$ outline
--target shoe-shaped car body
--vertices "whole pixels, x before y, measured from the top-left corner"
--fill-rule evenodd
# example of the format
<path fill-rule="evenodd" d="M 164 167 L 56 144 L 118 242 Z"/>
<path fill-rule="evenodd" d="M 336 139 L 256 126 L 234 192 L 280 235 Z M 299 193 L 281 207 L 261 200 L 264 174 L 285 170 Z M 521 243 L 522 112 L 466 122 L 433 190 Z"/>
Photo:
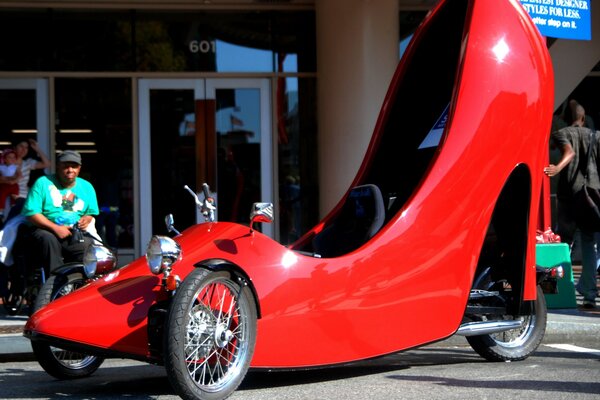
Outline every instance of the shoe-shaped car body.
<path fill-rule="evenodd" d="M 520 360 L 532 353 L 544 336 L 546 309 L 536 281 L 535 234 L 554 103 L 552 66 L 545 42 L 518 0 L 442 0 L 428 15 L 415 34 L 392 79 L 363 162 L 353 182 L 337 206 L 320 223 L 291 245 L 286 247 L 257 231 L 258 222 L 269 220 L 272 209 L 260 203 L 253 214 L 253 227 L 227 222 L 205 222 L 189 228 L 173 238 L 153 237 L 146 256 L 50 303 L 32 316 L 24 329 L 38 355 L 47 346 L 102 356 L 116 356 L 163 364 L 177 393 L 184 398 L 224 398 L 237 388 L 248 368 L 307 368 L 347 363 L 386 355 L 461 334 L 466 336 L 474 349 L 489 360 Z"/>

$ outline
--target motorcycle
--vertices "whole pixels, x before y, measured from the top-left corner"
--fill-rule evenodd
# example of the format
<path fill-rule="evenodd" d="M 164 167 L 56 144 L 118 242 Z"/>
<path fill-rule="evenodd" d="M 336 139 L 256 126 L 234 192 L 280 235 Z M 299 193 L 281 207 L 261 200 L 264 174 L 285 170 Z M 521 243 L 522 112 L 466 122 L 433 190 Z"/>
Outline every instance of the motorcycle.
<path fill-rule="evenodd" d="M 2 303 L 8 315 L 17 315 L 25 310 L 29 316 L 36 310 L 48 302 L 47 288 L 55 286 L 57 280 L 61 280 L 69 278 L 72 273 L 80 271 L 81 281 L 78 285 L 82 286 L 85 281 L 83 278 L 83 263 L 74 262 L 65 264 L 54 271 L 49 275 L 41 265 L 28 259 L 25 253 L 27 249 L 21 249 L 14 254 L 14 264 L 10 266 L 2 265 L 3 284 L 2 297 Z M 75 227 L 73 234 L 74 238 L 83 235 L 89 235 L 85 232 L 81 231 Z M 46 299 L 43 303 L 37 305 L 40 294 Z M 110 254 L 114 258 L 112 251 L 103 246 Z M 46 285 L 48 281 L 52 283 Z M 53 296 L 57 295 L 53 292 Z"/>
<path fill-rule="evenodd" d="M 13 258 L 13 263 L 9 266 L 2 264 L 3 272 L 3 280 L 2 295 L 3 305 L 8 315 L 17 315 L 26 309 L 28 316 L 37 308 L 34 307 L 37 298 L 42 287 L 48 279 L 48 273 L 39 263 L 29 258 L 29 250 L 28 245 L 23 240 L 23 235 L 26 235 L 19 223 L 17 223 L 17 237 L 19 237 L 9 251 L 11 251 Z M 83 233 L 75 227 L 73 235 L 79 238 Z"/>
<path fill-rule="evenodd" d="M 42 308 L 54 300 L 75 291 L 92 280 L 97 279 L 116 268 L 116 257 L 111 249 L 105 246 L 98 238 L 94 238 L 98 243 L 89 247 L 84 256 L 83 262 L 75 262 L 67 263 L 51 272 L 48 277 L 43 267 L 37 264 L 27 261 L 27 257 L 19 252 L 15 257 L 15 264 L 7 268 L 7 284 L 6 291 L 3 295 L 3 305 L 9 315 L 18 315 L 26 306 L 29 315 Z M 57 347 L 34 343 L 32 347 L 40 363 L 47 372 L 60 379 L 74 378 L 91 374 L 103 363 L 104 358 L 68 351 Z M 100 259 L 101 266 L 92 272 L 85 268 L 92 256 L 97 263 Z M 80 236 L 88 234 L 75 228 L 73 234 L 74 240 L 81 240 Z"/>
<path fill-rule="evenodd" d="M 112 250 L 102 244 L 93 243 L 86 251 L 82 263 L 68 263 L 52 272 L 49 278 L 42 284 L 35 301 L 33 311 L 34 312 L 44 307 L 53 301 L 74 292 L 90 282 L 99 279 L 117 268 L 117 260 Z M 59 379 L 70 379 L 88 376 L 96 371 L 104 361 L 103 357 L 64 349 L 59 346 L 51 346 L 45 343 L 32 343 L 32 348 L 37 360 L 46 372 Z"/>
<path fill-rule="evenodd" d="M 542 290 L 551 290 L 560 270 L 535 268 L 535 232 L 545 157 L 539 149 L 547 147 L 553 110 L 552 64 L 543 39 L 518 1 L 441 0 L 418 28 L 393 77 L 367 152 L 355 179 L 334 209 L 296 242 L 286 247 L 258 231 L 260 224 L 274 221 L 273 204 L 261 202 L 253 204 L 249 226 L 215 220 L 209 188 L 203 185 L 203 198 L 194 200 L 208 219 L 179 233 L 170 217 L 166 222 L 174 237 L 153 235 L 144 256 L 48 304 L 32 314 L 23 331 L 35 347 L 48 345 L 95 356 L 129 358 L 164 365 L 173 390 L 184 399 L 224 399 L 235 391 L 250 368 L 321 368 L 383 356 L 448 338 L 455 334 L 466 336 L 473 349 L 491 361 L 517 361 L 532 355 L 543 338 L 547 313 Z M 101 259 L 90 257 L 89 272 L 101 267 Z M 431 65 L 446 65 L 442 73 Z"/>

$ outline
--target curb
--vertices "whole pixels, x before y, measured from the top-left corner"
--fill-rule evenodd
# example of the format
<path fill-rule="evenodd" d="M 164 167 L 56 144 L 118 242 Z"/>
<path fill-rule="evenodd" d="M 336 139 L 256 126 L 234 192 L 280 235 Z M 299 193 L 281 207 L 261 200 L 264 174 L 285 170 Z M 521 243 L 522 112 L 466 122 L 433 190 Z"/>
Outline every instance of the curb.
<path fill-rule="evenodd" d="M 543 343 L 561 343 L 570 342 L 582 346 L 590 346 L 600 348 L 600 314 L 595 317 L 580 317 L 574 320 L 566 320 L 548 321 L 546 330 L 548 334 Z"/>
<path fill-rule="evenodd" d="M 0 334 L 0 362 L 7 362 L 30 361 L 35 360 L 29 339 L 26 338 L 22 335 L 22 326 L 18 326 L 21 331 L 20 333 L 16 333 Z"/>

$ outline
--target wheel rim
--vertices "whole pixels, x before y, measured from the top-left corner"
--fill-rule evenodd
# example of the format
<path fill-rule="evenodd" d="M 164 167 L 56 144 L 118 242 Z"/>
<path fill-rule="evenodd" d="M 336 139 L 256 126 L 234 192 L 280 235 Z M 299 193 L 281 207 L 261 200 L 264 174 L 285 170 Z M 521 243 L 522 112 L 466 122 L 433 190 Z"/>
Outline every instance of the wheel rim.
<path fill-rule="evenodd" d="M 50 349 L 52 354 L 58 363 L 62 365 L 63 367 L 71 369 L 80 369 L 85 368 L 92 364 L 97 360 L 97 356 L 92 356 L 51 346 Z M 82 279 L 76 279 L 78 280 L 69 281 L 59 288 L 51 299 L 53 301 L 74 291 L 83 286 L 86 282 Z"/>
<path fill-rule="evenodd" d="M 531 336 L 536 324 L 536 317 L 534 312 L 532 314 L 515 318 L 509 315 L 498 315 L 493 319 L 516 320 L 521 320 L 521 327 L 514 329 L 489 335 L 496 344 L 505 348 L 516 348 L 524 345 Z M 505 296 L 499 296 L 498 299 L 501 305 L 506 307 L 508 294 L 512 291 L 512 285 L 504 280 L 492 283 L 486 290 L 493 290 L 495 286 Z"/>
<path fill-rule="evenodd" d="M 52 353 L 57 362 L 61 364 L 63 367 L 71 369 L 82 369 L 87 367 L 92 364 L 96 361 L 97 357 L 83 354 L 62 349 L 54 347 L 49 347 Z"/>
<path fill-rule="evenodd" d="M 536 320 L 535 315 L 530 315 L 518 318 L 523 322 L 521 328 L 506 331 L 491 335 L 491 338 L 498 344 L 504 347 L 516 347 L 523 346 L 529 338 L 535 327 Z"/>
<path fill-rule="evenodd" d="M 248 355 L 248 304 L 240 299 L 237 286 L 227 278 L 220 278 L 200 288 L 196 293 L 188 311 L 187 332 L 184 344 L 184 351 L 186 366 L 190 377 L 195 384 L 203 390 L 210 392 L 216 392 L 220 390 L 237 376 Z"/>
<path fill-rule="evenodd" d="M 54 300 L 58 298 L 66 295 L 70 293 L 83 286 L 85 282 L 82 280 L 76 280 L 78 281 L 69 282 L 62 286 L 56 293 L 53 297 L 52 300 Z"/>

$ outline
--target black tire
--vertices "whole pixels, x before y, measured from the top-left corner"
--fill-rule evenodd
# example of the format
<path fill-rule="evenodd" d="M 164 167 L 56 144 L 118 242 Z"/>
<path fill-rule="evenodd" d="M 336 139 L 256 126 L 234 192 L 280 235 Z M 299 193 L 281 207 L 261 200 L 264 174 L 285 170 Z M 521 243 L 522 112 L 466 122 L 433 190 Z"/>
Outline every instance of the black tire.
<path fill-rule="evenodd" d="M 198 268 L 191 272 L 182 284 L 172 301 L 165 331 L 165 364 L 169 381 L 178 395 L 184 399 L 194 399 L 213 400 L 226 398 L 235 391 L 247 373 L 255 346 L 257 311 L 253 295 L 247 287 L 243 287 L 226 272 L 214 272 Z"/>
<path fill-rule="evenodd" d="M 43 342 L 31 341 L 33 351 L 39 363 L 46 372 L 56 378 L 61 379 L 74 379 L 88 376 L 95 372 L 103 362 L 103 358 L 65 350 L 51 346 Z M 41 288 L 39 292 L 35 303 L 34 312 L 56 299 L 74 291 L 85 284 L 85 279 L 81 273 L 72 273 L 67 275 L 52 275 Z"/>
<path fill-rule="evenodd" d="M 520 328 L 499 333 L 474 336 L 467 336 L 466 339 L 473 349 L 480 355 L 489 361 L 517 361 L 522 360 L 528 357 L 537 349 L 543 338 L 546 330 L 547 312 L 545 297 L 539 285 L 537 288 L 537 299 L 533 302 L 531 314 L 519 317 L 523 320 L 523 326 Z M 516 319 L 510 315 L 495 316 L 500 319 L 511 320 Z"/>

